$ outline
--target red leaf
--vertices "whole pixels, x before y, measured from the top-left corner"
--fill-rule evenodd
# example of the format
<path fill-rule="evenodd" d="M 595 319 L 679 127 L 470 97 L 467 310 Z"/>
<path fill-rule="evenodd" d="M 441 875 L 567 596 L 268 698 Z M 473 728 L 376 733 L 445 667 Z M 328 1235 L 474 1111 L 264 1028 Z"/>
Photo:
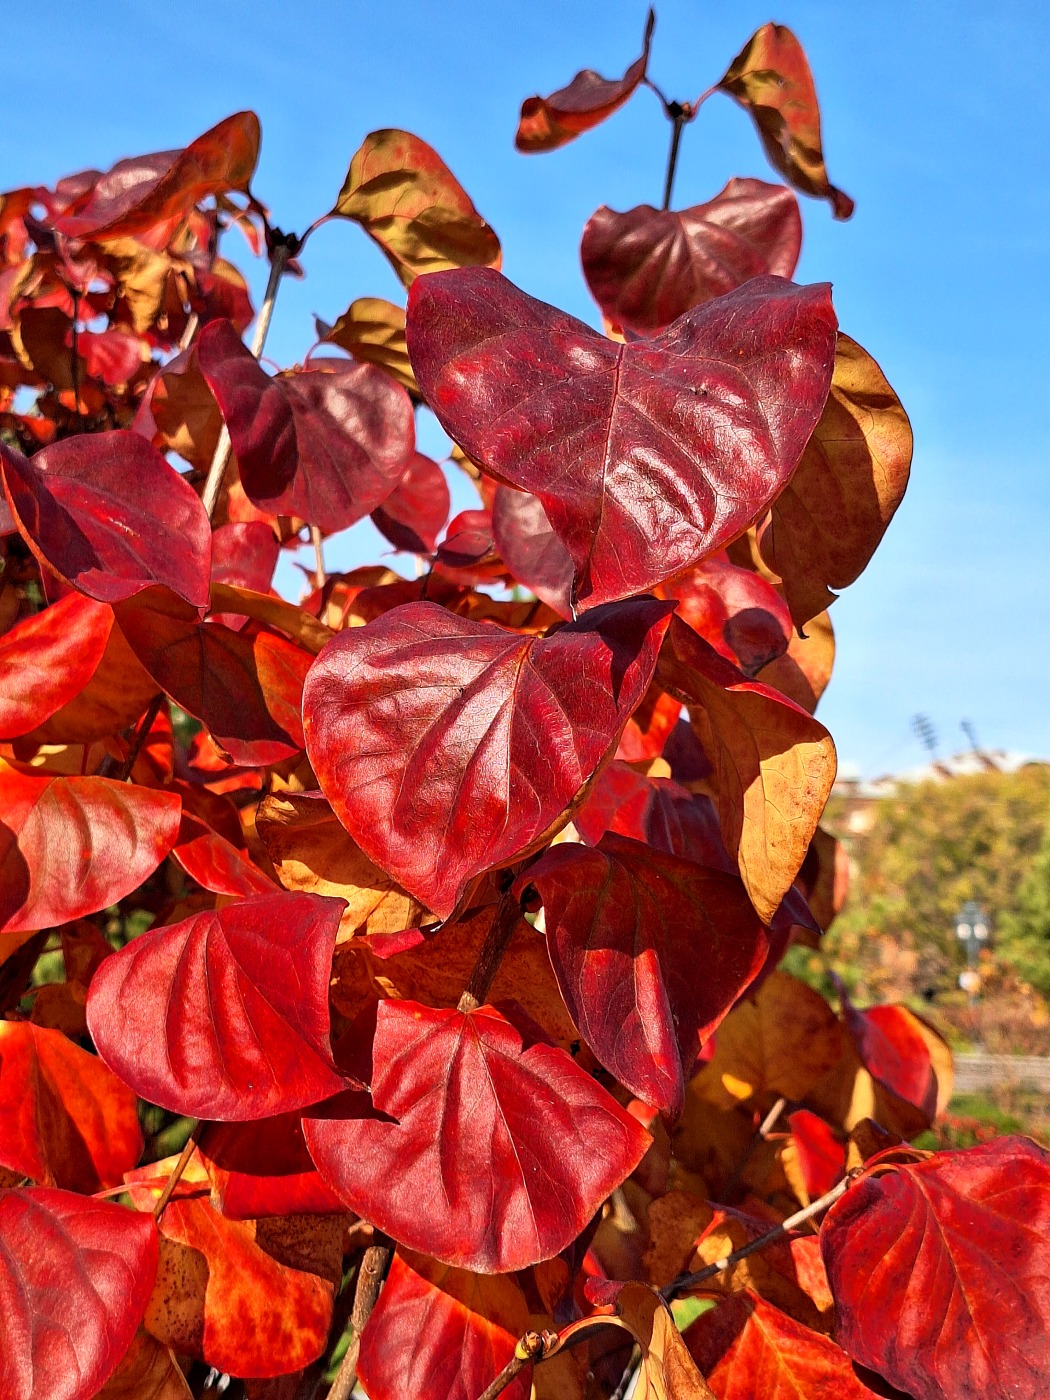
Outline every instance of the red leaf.
<path fill-rule="evenodd" d="M 0 1192 L 0 1286 L 4 1327 L 0 1340 L 0 1395 L 13 1400 L 90 1400 L 116 1369 L 132 1341 L 147 1304 L 157 1267 L 158 1239 L 153 1219 L 110 1203 L 96 1201 L 61 1190 L 40 1188 Z"/>
<path fill-rule="evenodd" d="M 493 540 L 500 556 L 515 579 L 533 592 L 564 618 L 572 616 L 573 563 L 569 553 L 552 529 L 541 502 L 535 495 L 501 486 L 496 489 L 491 515 Z"/>
<path fill-rule="evenodd" d="M 270 587 L 280 551 L 280 546 L 269 525 L 261 521 L 228 523 L 216 529 L 212 537 L 212 581 L 265 593 Z"/>
<path fill-rule="evenodd" d="M 831 1340 L 794 1319 L 748 1289 L 724 1300 L 693 1322 L 684 1334 L 687 1346 L 718 1400 L 749 1400 L 760 1395 L 763 1400 L 798 1400 L 810 1396 L 828 1400 L 867 1400 L 876 1395 L 857 1376 L 848 1356 Z"/>
<path fill-rule="evenodd" d="M 304 746 L 301 718 L 302 685 L 314 657 L 279 634 L 253 624 L 236 633 L 216 620 L 201 622 L 174 599 L 151 594 L 147 605 L 125 604 L 118 609 L 118 623 L 127 642 L 150 675 L 175 703 L 202 722 L 235 764 L 249 766 L 279 762 L 301 751 Z"/>
<path fill-rule="evenodd" d="M 690 309 L 735 289 L 753 277 L 768 274 L 792 278 L 801 248 L 802 228 L 797 200 L 787 188 L 751 179 L 733 178 L 713 200 L 679 212 L 643 205 L 621 214 L 603 205 L 586 223 L 581 244 L 581 258 L 588 287 L 609 322 L 645 336 L 661 330 Z"/>
<path fill-rule="evenodd" d="M 0 444 L 0 467 L 9 504 L 20 530 L 36 557 L 78 591 L 102 602 L 117 603 L 154 584 L 164 585 L 195 607 L 207 606 L 210 563 L 210 526 L 199 497 L 150 443 L 136 433 L 122 430 L 63 439 L 28 459 Z"/>
<path fill-rule="evenodd" d="M 1050 1364 L 1050 1157 L 1030 1140 L 1006 1137 L 968 1150 L 938 1154 L 925 1161 L 887 1171 L 877 1166 L 831 1208 L 821 1227 L 821 1247 L 838 1313 L 837 1339 L 854 1360 L 872 1369 L 919 1400 L 950 1400 L 973 1395 L 993 1400 L 1041 1395 Z"/>
<path fill-rule="evenodd" d="M 518 1031 L 490 1006 L 469 1013 L 430 1009 L 409 1001 L 384 1001 L 378 1006 L 372 1095 L 376 1111 L 389 1117 L 309 1118 L 304 1123 L 307 1145 L 322 1175 L 349 1206 L 405 1245 L 449 1264 L 482 1272 L 511 1272 L 557 1254 L 579 1234 L 603 1201 L 639 1163 L 650 1141 L 647 1133 L 565 1051 L 541 1043 L 525 1049 Z"/>
<path fill-rule="evenodd" d="M 369 857 L 440 918 L 449 916 L 474 877 L 542 846 L 559 826 L 611 749 L 652 675 L 670 605 L 647 600 L 612 605 L 539 641 L 490 624 L 469 622 L 427 602 L 400 606 L 362 628 L 346 630 L 329 643 L 310 670 L 304 692 L 304 722 L 310 759 L 336 815 Z"/>
<path fill-rule="evenodd" d="M 104 962 L 93 978 L 87 1009 L 89 1029 L 102 1058 L 144 1098 L 170 1110 L 195 1117 L 236 1121 L 263 1118 L 315 1103 L 347 1086 L 331 1061 L 328 980 L 342 902 L 308 894 L 282 892 L 253 898 L 146 932 Z"/>
<path fill-rule="evenodd" d="M 846 1146 L 822 1118 L 806 1109 L 799 1109 L 788 1115 L 793 1144 L 806 1194 L 812 1201 L 825 1194 L 841 1179 L 846 1167 Z"/>
<path fill-rule="evenodd" d="M 472 459 L 497 479 L 537 495 L 576 568 L 576 596 L 584 608 L 644 591 L 691 567 L 732 540 L 772 501 L 788 481 L 824 408 L 834 363 L 835 321 L 827 285 L 802 288 L 771 278 L 756 278 L 741 289 L 689 312 L 657 338 L 632 344 L 615 344 L 572 317 L 534 300 L 492 270 L 476 268 L 436 274 L 414 284 L 408 301 L 408 345 L 419 386 L 443 426 Z"/>
<path fill-rule="evenodd" d="M 348 527 L 381 505 L 401 480 L 414 459 L 414 423 L 411 401 L 406 392 L 375 365 L 318 360 L 307 369 L 267 376 L 228 321 L 216 321 L 203 328 L 196 346 L 201 371 L 219 404 L 231 436 L 244 490 L 253 504 L 271 513 L 300 517 L 329 534 Z"/>
<path fill-rule="evenodd" d="M 44 1185 L 54 1185 L 89 1193 L 121 1183 L 124 1173 L 137 1165 L 144 1142 L 138 1123 L 136 1096 L 97 1057 L 86 1052 L 58 1030 L 42 1028 L 27 1022 L 0 1021 L 0 1165 Z"/>
<path fill-rule="evenodd" d="M 0 638 L 0 739 L 10 740 L 29 733 L 76 697 L 90 681 L 105 652 L 113 622 L 112 610 L 73 592 L 35 615 L 24 618 Z"/>
<path fill-rule="evenodd" d="M 527 1327 L 530 1313 L 521 1289 L 514 1278 L 476 1274 L 446 1266 L 409 1251 L 396 1251 L 379 1300 L 362 1335 L 359 1374 L 371 1400 L 399 1400 L 407 1395 L 426 1400 L 475 1400 L 511 1359 L 518 1339 Z M 503 1393 L 511 1400 L 528 1400 L 528 1383 L 523 1377 L 511 1383 Z"/>
<path fill-rule="evenodd" d="M 447 521 L 450 507 L 450 494 L 444 473 L 435 461 L 417 452 L 400 482 L 380 507 L 372 512 L 372 519 L 379 530 L 397 549 L 420 554 L 428 554 L 434 550 L 439 533 Z"/>
<path fill-rule="evenodd" d="M 597 845 L 605 832 L 613 832 L 648 844 L 658 850 L 734 874 L 736 868 L 722 841 L 717 813 L 709 797 L 692 793 L 672 780 L 649 777 L 616 760 L 600 774 L 585 801 L 574 815 L 574 824 L 588 845 Z"/>
<path fill-rule="evenodd" d="M 822 153 L 819 109 L 812 75 L 804 52 L 797 38 L 787 27 L 768 22 L 755 33 L 722 78 L 718 86 L 736 100 L 754 119 L 769 162 L 797 189 L 809 195 L 829 198 L 836 219 L 848 219 L 854 211 L 854 200 L 829 183 Z"/>
<path fill-rule="evenodd" d="M 137 888 L 157 867 L 174 845 L 179 827 L 182 803 L 176 795 L 95 777 L 32 777 L 4 768 L 0 785 L 0 933 L 56 926 L 104 909 Z"/>
<path fill-rule="evenodd" d="M 112 238 L 144 232 L 159 223 L 188 216 L 194 206 L 210 196 L 233 190 L 246 193 L 257 162 L 261 134 L 258 119 L 253 112 L 242 112 L 229 117 L 204 133 L 184 149 L 125 159 L 95 183 L 86 202 L 55 220 L 55 228 L 68 236 L 80 239 Z"/>
<path fill-rule="evenodd" d="M 660 589 L 660 594 L 678 602 L 677 615 L 721 654 L 752 678 L 765 666 L 787 652 L 793 629 L 790 613 L 784 600 L 773 586 L 752 570 L 736 566 L 722 556 L 708 559 L 687 574 Z"/>
<path fill-rule="evenodd" d="M 189 839 L 181 840 L 171 854 L 186 873 L 206 890 L 227 896 L 246 897 L 257 894 L 272 894 L 276 888 L 274 882 L 221 835 L 195 825 L 194 833 Z"/>
<path fill-rule="evenodd" d="M 77 338 L 77 351 L 83 358 L 88 376 L 113 386 L 125 385 L 150 362 L 148 342 L 123 328 L 111 327 L 101 332 L 79 331 Z M 72 332 L 70 331 L 70 348 L 72 348 Z"/>
<path fill-rule="evenodd" d="M 912 1015 L 906 1008 L 889 1005 L 877 1006 L 862 1011 L 853 1006 L 843 988 L 841 996 L 844 1019 L 864 1068 L 878 1081 L 899 1097 L 917 1108 L 931 1124 L 936 1115 L 938 1086 L 929 1048 Z"/>
<path fill-rule="evenodd" d="M 769 950 L 765 932 L 738 878 L 655 850 L 637 841 L 607 833 L 596 849 L 568 843 L 555 846 L 518 878 L 516 894 L 533 884 L 543 900 L 548 948 L 563 998 L 574 1022 L 600 1062 L 637 1096 L 676 1118 L 682 1111 L 686 1081 L 703 1044 L 760 969 Z M 698 962 L 708 970 L 701 980 L 695 975 Z"/>
<path fill-rule="evenodd" d="M 198 1147 L 198 1154 L 207 1170 L 216 1207 L 229 1219 L 251 1219 L 273 1215 L 343 1213 L 342 1203 L 320 1177 L 307 1151 L 299 1110 L 249 1123 L 208 1124 Z"/>
<path fill-rule="evenodd" d="M 526 99 L 522 106 L 515 141 L 516 148 L 523 153 L 538 153 L 554 150 L 602 122 L 625 103 L 645 77 L 655 19 L 655 13 L 650 9 L 644 33 L 642 54 L 619 80 L 604 79 L 594 70 L 581 70 L 568 85 L 545 98 L 537 96 Z"/>

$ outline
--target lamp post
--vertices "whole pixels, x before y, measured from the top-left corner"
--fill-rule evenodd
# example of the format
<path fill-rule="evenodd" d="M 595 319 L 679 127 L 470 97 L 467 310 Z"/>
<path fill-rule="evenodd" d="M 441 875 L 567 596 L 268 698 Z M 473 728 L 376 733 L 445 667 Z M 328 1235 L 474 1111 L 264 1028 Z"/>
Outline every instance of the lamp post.
<path fill-rule="evenodd" d="M 968 993 L 972 1004 L 976 1003 L 980 985 L 980 978 L 976 969 L 981 948 L 989 945 L 989 928 L 986 916 L 977 902 L 970 900 L 965 902 L 956 917 L 955 924 L 956 935 L 965 948 L 968 966 L 959 978 L 959 986 Z"/>

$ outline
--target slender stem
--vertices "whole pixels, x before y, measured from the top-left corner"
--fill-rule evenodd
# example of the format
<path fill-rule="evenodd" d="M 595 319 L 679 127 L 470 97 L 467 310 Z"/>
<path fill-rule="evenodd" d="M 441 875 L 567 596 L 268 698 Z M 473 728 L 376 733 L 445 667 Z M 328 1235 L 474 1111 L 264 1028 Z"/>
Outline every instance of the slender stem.
<path fill-rule="evenodd" d="M 188 349 L 193 340 L 199 325 L 199 316 L 196 311 L 192 311 L 188 318 L 182 334 L 178 342 L 178 348 L 179 352 L 183 352 Z"/>
<path fill-rule="evenodd" d="M 257 321 L 251 349 L 254 356 L 258 359 L 264 347 L 279 284 L 287 263 L 292 255 L 291 247 L 285 243 L 278 243 L 273 252 L 268 283 Z M 209 469 L 202 496 L 202 502 L 210 520 L 213 516 L 220 494 L 231 452 L 231 441 L 229 431 L 224 423 Z"/>
<path fill-rule="evenodd" d="M 326 1400 L 348 1400 L 356 1384 L 361 1335 L 376 1304 L 393 1252 L 393 1245 L 377 1231 L 376 1240 L 384 1242 L 371 1245 L 364 1253 L 356 1282 L 354 1302 L 351 1317 L 352 1339 Z"/>
<path fill-rule="evenodd" d="M 517 1343 L 514 1355 L 503 1369 L 478 1398 L 478 1400 L 495 1400 L 516 1378 L 526 1367 L 544 1359 L 545 1339 L 540 1333 L 528 1332 Z"/>
<path fill-rule="evenodd" d="M 71 345 L 71 375 L 74 404 L 74 412 L 78 422 L 81 416 L 80 409 L 80 387 L 78 325 L 80 304 L 79 291 L 73 290 L 71 294 L 73 303 L 73 311 Z"/>
<path fill-rule="evenodd" d="M 774 1104 L 753 1135 L 744 1152 L 726 1183 L 721 1194 L 721 1200 L 727 1201 L 739 1183 L 746 1167 L 759 1143 L 764 1140 L 779 1118 L 788 1101 L 781 1096 Z"/>
<path fill-rule="evenodd" d="M 116 779 L 119 783 L 128 781 L 164 701 L 165 697 L 163 693 L 158 693 L 150 703 L 132 739 L 128 754 Z"/>
<path fill-rule="evenodd" d="M 315 585 L 318 590 L 324 587 L 326 580 L 326 572 L 323 551 L 323 542 L 320 528 L 315 525 L 310 525 L 310 534 L 315 554 Z"/>
<path fill-rule="evenodd" d="M 676 106 L 674 110 L 671 143 L 669 152 L 662 206 L 662 210 L 668 210 L 670 206 L 682 132 L 687 119 L 686 113 Z"/>
<path fill-rule="evenodd" d="M 458 1011 L 463 1012 L 473 1011 L 484 1002 L 497 972 L 501 961 L 520 919 L 519 903 L 508 890 L 504 893 L 465 990 L 458 1003 Z"/>
<path fill-rule="evenodd" d="M 828 1208 L 844 1194 L 851 1183 L 851 1177 L 846 1177 L 826 1194 L 785 1220 L 766 1234 L 748 1243 L 725 1258 L 692 1273 L 680 1276 L 659 1291 L 667 1303 L 678 1293 L 691 1288 L 725 1271 L 734 1264 L 781 1238 L 795 1227 Z"/>
<path fill-rule="evenodd" d="M 610 1396 L 610 1400 L 624 1400 L 641 1362 L 641 1351 L 636 1343 L 632 1349 L 630 1358 L 623 1372 L 616 1388 Z"/>
<path fill-rule="evenodd" d="M 166 1184 L 154 1208 L 153 1217 L 158 1224 L 182 1176 L 196 1146 L 205 1123 L 199 1120 L 194 1127 Z"/>

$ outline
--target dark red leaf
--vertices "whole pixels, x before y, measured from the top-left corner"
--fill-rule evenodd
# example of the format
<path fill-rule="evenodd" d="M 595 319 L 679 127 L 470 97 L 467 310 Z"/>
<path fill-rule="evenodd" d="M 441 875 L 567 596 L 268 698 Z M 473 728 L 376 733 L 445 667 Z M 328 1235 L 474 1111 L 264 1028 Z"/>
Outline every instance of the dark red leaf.
<path fill-rule="evenodd" d="M 59 925 L 109 907 L 137 888 L 163 860 L 177 840 L 182 804 L 176 795 L 97 777 L 31 777 L 4 767 L 0 784 L 0 932 L 15 932 Z"/>
<path fill-rule="evenodd" d="M 548 948 L 561 991 L 573 1020 L 600 1062 L 637 1096 L 676 1118 L 682 1110 L 686 1082 L 702 1046 L 762 966 L 768 950 L 766 934 L 738 877 L 655 850 L 640 842 L 607 832 L 595 849 L 568 842 L 555 846 L 518 878 L 517 894 L 534 885 L 543 900 Z M 698 964 L 707 970 L 702 980 L 695 975 Z"/>
<path fill-rule="evenodd" d="M 450 507 L 450 494 L 444 473 L 435 461 L 417 452 L 400 482 L 379 508 L 372 512 L 372 519 L 379 530 L 397 549 L 419 554 L 428 554 L 434 550 L 439 533 L 447 521 Z"/>
<path fill-rule="evenodd" d="M 493 540 L 500 556 L 515 579 L 533 592 L 564 618 L 572 616 L 573 563 L 569 553 L 552 529 L 541 502 L 535 495 L 501 486 L 496 489 L 491 515 Z"/>
<path fill-rule="evenodd" d="M 113 622 L 112 609 L 73 592 L 38 613 L 25 618 L 0 638 L 0 740 L 11 740 L 29 733 L 77 696 L 92 678 L 105 652 Z"/>
<path fill-rule="evenodd" d="M 661 588 L 660 594 L 678 602 L 676 615 L 752 679 L 764 667 L 787 652 L 793 629 L 788 607 L 776 589 L 756 572 L 730 563 L 723 555 L 707 559 L 687 574 Z"/>
<path fill-rule="evenodd" d="M 328 533 L 344 529 L 381 505 L 401 480 L 414 458 L 414 423 L 411 401 L 406 392 L 375 365 L 316 360 L 309 368 L 268 376 L 227 321 L 215 321 L 202 330 L 196 347 L 201 370 L 219 404 L 231 436 L 244 490 L 253 504 L 273 514 L 285 514 L 306 520 Z"/>
<path fill-rule="evenodd" d="M 738 287 L 753 277 L 768 274 L 792 278 L 801 248 L 802 227 L 797 198 L 787 189 L 752 179 L 734 178 L 710 201 L 679 212 L 642 205 L 621 214 L 603 205 L 586 223 L 581 244 L 581 259 L 588 286 L 609 323 L 645 336 L 661 330 L 690 309 Z"/>
<path fill-rule="evenodd" d="M 461 511 L 450 521 L 444 537 L 434 555 L 435 567 L 439 573 L 467 586 L 506 578 L 504 566 L 496 551 L 492 531 L 491 512 L 485 508 Z"/>
<path fill-rule="evenodd" d="M 309 672 L 304 692 L 304 720 L 309 755 L 319 781 L 340 820 L 368 856 L 440 918 L 450 915 L 473 878 L 545 844 L 566 818 L 607 755 L 650 680 L 668 617 L 669 604 L 643 600 L 610 606 L 541 640 L 457 617 L 431 603 L 399 606 L 366 626 L 341 632 L 323 651 Z"/>
<path fill-rule="evenodd" d="M 269 590 L 280 551 L 279 543 L 269 525 L 261 521 L 228 523 L 216 529 L 212 537 L 212 581 L 264 593 Z"/>
<path fill-rule="evenodd" d="M 145 604 L 121 604 L 117 621 L 132 650 L 152 677 L 175 703 L 202 722 L 235 763 L 249 766 L 279 762 L 302 750 L 301 701 L 303 683 L 313 659 L 310 654 L 273 631 L 253 625 L 236 632 L 212 619 L 202 623 L 176 600 L 151 594 Z"/>
<path fill-rule="evenodd" d="M 136 1166 L 144 1143 L 138 1121 L 136 1096 L 97 1057 L 85 1051 L 59 1031 L 24 1022 L 0 1020 L 0 1165 L 36 1182 L 90 1193 L 121 1183 L 125 1172 Z"/>
<path fill-rule="evenodd" d="M 554 150 L 603 121 L 625 103 L 645 77 L 656 14 L 650 9 L 644 33 L 642 54 L 618 80 L 605 79 L 592 69 L 579 71 L 569 85 L 545 98 L 537 96 L 526 99 L 522 106 L 515 141 L 516 148 L 523 153 L 538 153 Z"/>
<path fill-rule="evenodd" d="M 671 779 L 651 778 L 618 760 L 603 770 L 572 820 L 588 845 L 597 845 L 605 832 L 614 832 L 701 865 L 735 873 L 736 867 L 725 848 L 720 832 L 718 815 L 709 796 L 692 793 Z"/>
<path fill-rule="evenodd" d="M 648 1133 L 562 1050 L 542 1043 L 524 1048 L 520 1033 L 491 1006 L 467 1013 L 430 1009 L 410 1001 L 381 1001 L 374 1046 L 372 1093 L 375 1109 L 385 1117 L 351 1115 L 304 1120 L 307 1145 L 322 1175 L 349 1206 L 405 1245 L 449 1264 L 482 1272 L 509 1272 L 558 1254 L 579 1234 L 603 1201 L 637 1165 L 649 1144 Z"/>
<path fill-rule="evenodd" d="M 328 980 L 342 902 L 308 894 L 282 892 L 253 898 L 146 932 L 104 962 L 93 979 L 87 1007 L 89 1029 L 102 1058 L 145 1099 L 173 1111 L 202 1118 L 236 1121 L 262 1118 L 312 1104 L 346 1087 L 331 1061 Z"/>
<path fill-rule="evenodd" d="M 97 1201 L 62 1190 L 41 1188 L 0 1192 L 0 1300 L 5 1325 L 0 1336 L 0 1394 L 10 1400 L 90 1400 L 111 1375 L 127 1351 L 145 1311 L 157 1268 L 159 1238 L 152 1218 L 110 1203 Z"/>
<path fill-rule="evenodd" d="M 1050 1370 L 1050 1157 L 1028 1139 L 1006 1137 L 967 1150 L 936 1154 L 925 1161 L 888 1171 L 876 1165 L 829 1210 L 821 1228 L 821 1247 L 838 1313 L 837 1340 L 853 1358 L 919 1400 L 955 1400 L 966 1395 L 998 1400 L 1040 1395 Z"/>
<path fill-rule="evenodd" d="M 198 1153 L 208 1170 L 214 1202 L 223 1215 L 231 1219 L 251 1219 L 274 1215 L 343 1213 L 342 1203 L 322 1180 L 307 1151 L 299 1110 L 249 1123 L 210 1123 L 199 1142 Z"/>
<path fill-rule="evenodd" d="M 164 585 L 195 607 L 207 606 L 210 565 L 210 526 L 199 497 L 150 443 L 136 433 L 124 430 L 67 438 L 41 450 L 30 460 L 0 444 L 0 464 L 7 498 L 21 533 L 39 560 L 77 590 L 102 602 L 117 603 L 152 585 Z"/>
<path fill-rule="evenodd" d="M 474 461 L 499 480 L 539 496 L 552 528 L 574 559 L 577 598 L 583 608 L 651 589 L 724 546 L 751 522 L 789 481 L 826 402 L 834 363 L 835 321 L 827 285 L 801 288 L 773 278 L 756 278 L 735 292 L 693 310 L 655 339 L 625 345 L 612 343 L 573 317 L 537 301 L 488 268 L 437 273 L 412 285 L 408 310 L 408 345 L 419 387 L 446 430 Z"/>
<path fill-rule="evenodd" d="M 87 200 L 78 201 L 75 210 L 56 219 L 54 227 L 68 236 L 81 239 L 111 238 L 143 232 L 164 221 L 184 218 L 205 198 L 230 191 L 246 193 L 257 162 L 261 135 L 258 119 L 253 112 L 240 112 L 222 121 L 181 150 L 162 152 L 123 160 L 98 179 Z"/>

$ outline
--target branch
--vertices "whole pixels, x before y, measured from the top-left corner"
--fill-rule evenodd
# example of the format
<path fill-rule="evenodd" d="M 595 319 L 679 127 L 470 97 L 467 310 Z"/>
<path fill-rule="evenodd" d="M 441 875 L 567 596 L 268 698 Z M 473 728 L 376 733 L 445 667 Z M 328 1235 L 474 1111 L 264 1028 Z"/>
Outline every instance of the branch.
<path fill-rule="evenodd" d="M 786 1219 L 775 1228 L 732 1253 L 724 1259 L 714 1262 L 695 1272 L 680 1276 L 659 1291 L 665 1302 L 669 1302 L 678 1293 L 689 1289 L 727 1270 L 734 1264 L 783 1237 L 791 1230 L 829 1207 L 845 1193 L 853 1178 L 848 1175 L 826 1194 Z"/>
<path fill-rule="evenodd" d="M 665 180 L 663 200 L 661 207 L 665 212 L 670 206 L 682 132 L 684 125 L 689 118 L 688 109 L 677 103 L 671 103 L 667 110 L 672 122 L 672 135 Z"/>
<path fill-rule="evenodd" d="M 264 347 L 279 284 L 288 262 L 293 255 L 293 246 L 298 247 L 298 240 L 276 242 L 272 257 L 269 278 L 262 306 L 259 313 L 251 348 L 253 356 L 258 359 Z M 231 441 L 228 427 L 224 424 L 209 469 L 202 496 L 202 502 L 210 521 L 213 516 L 219 497 L 231 453 Z"/>
<path fill-rule="evenodd" d="M 165 698 L 164 693 L 158 693 L 150 703 L 131 741 L 128 754 L 117 776 L 117 782 L 125 782 L 129 780 L 135 764 L 139 757 L 153 725 L 157 718 Z"/>
<path fill-rule="evenodd" d="M 326 580 L 326 573 L 323 549 L 323 541 L 320 529 L 317 525 L 310 525 L 310 531 L 311 541 L 314 549 L 315 557 L 315 587 L 319 590 L 324 587 Z"/>
<path fill-rule="evenodd" d="M 461 1012 L 473 1011 L 484 1002 L 506 950 L 520 919 L 520 908 L 517 900 L 512 897 L 508 888 L 503 894 L 494 919 L 478 957 L 467 986 L 456 1008 Z"/>
<path fill-rule="evenodd" d="M 158 1223 L 182 1176 L 196 1146 L 204 1126 L 204 1121 L 198 1120 L 185 1144 L 178 1160 L 153 1210 L 154 1221 Z"/>
<path fill-rule="evenodd" d="M 348 1400 L 356 1384 L 361 1335 L 376 1304 L 393 1252 L 392 1242 L 373 1244 L 365 1251 L 356 1282 L 354 1302 L 351 1317 L 352 1339 L 328 1394 L 327 1400 Z M 377 1232 L 375 1239 L 385 1241 L 386 1237 Z"/>

